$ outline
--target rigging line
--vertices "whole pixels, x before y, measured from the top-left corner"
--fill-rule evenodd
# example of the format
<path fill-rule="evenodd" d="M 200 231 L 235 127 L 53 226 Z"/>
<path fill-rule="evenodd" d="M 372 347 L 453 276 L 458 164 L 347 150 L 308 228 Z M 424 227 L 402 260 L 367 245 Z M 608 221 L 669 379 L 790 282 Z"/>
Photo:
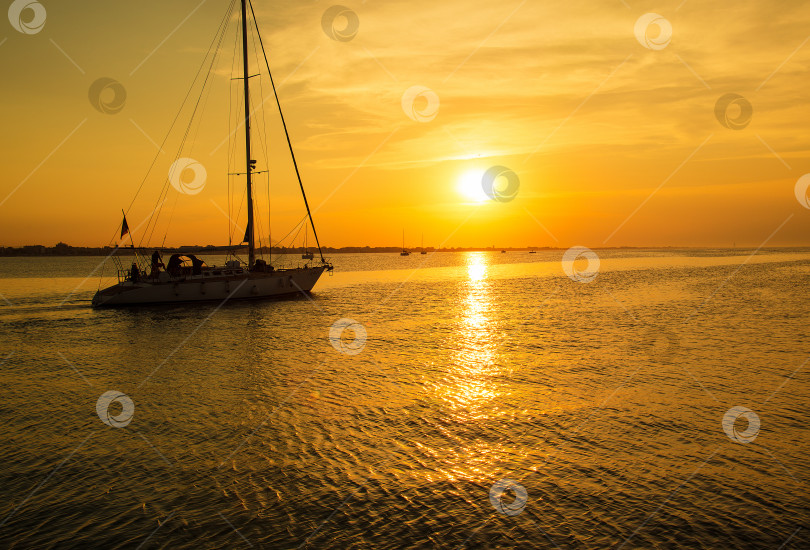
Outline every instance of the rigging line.
<path fill-rule="evenodd" d="M 263 254 L 261 250 L 263 240 L 260 228 L 256 235 L 258 239 L 259 247 L 259 255 L 263 260 Z M 254 211 L 254 218 L 257 223 L 257 225 L 263 223 L 259 213 L 260 209 L 256 208 Z"/>
<path fill-rule="evenodd" d="M 271 205 L 270 182 L 269 162 L 269 158 L 267 155 L 267 151 L 265 151 L 265 155 L 267 159 L 268 166 L 268 170 L 266 176 L 266 191 L 267 195 L 268 229 L 268 240 L 270 260 L 272 266 L 272 226 L 270 221 L 272 217 Z"/>
<path fill-rule="evenodd" d="M 207 86 L 209 87 L 204 87 L 202 93 L 201 91 L 202 106 L 200 110 L 201 114 L 194 130 L 193 136 L 191 136 L 191 142 L 190 149 L 193 149 L 200 131 L 202 124 L 202 113 L 204 113 L 210 99 L 213 86 Z M 215 70 L 214 63 L 212 63 L 211 70 Z M 191 128 L 191 123 L 188 127 Z"/>
<path fill-rule="evenodd" d="M 260 246 L 259 249 L 259 254 L 263 260 L 264 258 L 263 252 L 261 250 L 262 243 L 264 242 L 264 235 L 262 230 L 263 224 L 263 220 L 261 216 L 261 209 L 257 208 L 254 208 L 254 217 L 257 223 L 258 227 L 257 234 Z M 258 184 L 255 188 L 257 192 L 256 195 L 258 196 L 259 188 Z"/>
<path fill-rule="evenodd" d="M 229 221 L 228 228 L 228 240 L 229 246 L 232 246 L 233 235 L 234 231 L 234 223 L 230 221 L 233 219 L 233 205 L 231 185 L 232 179 L 230 167 L 234 156 L 233 143 L 229 132 L 228 139 L 228 146 L 226 160 L 226 166 L 228 175 L 226 176 L 227 184 L 228 217 Z M 231 126 L 231 121 L 234 116 L 233 103 L 233 87 L 231 78 L 231 83 L 228 88 L 229 94 L 229 109 L 227 121 L 227 128 Z M 231 77 L 235 74 L 235 70 L 237 59 L 237 47 L 239 35 L 239 30 L 234 31 L 234 40 Z"/>
<path fill-rule="evenodd" d="M 262 112 L 257 125 L 257 132 L 259 136 L 265 156 L 265 163 L 269 169 L 269 164 L 268 147 L 269 139 L 267 129 L 267 125 L 265 107 L 266 101 L 262 100 L 256 110 L 261 109 Z M 254 50 L 254 55 L 257 67 L 260 67 L 260 60 L 258 54 L 259 47 L 258 49 L 256 42 L 256 36 L 254 35 L 252 39 Z M 263 87 L 262 77 L 258 77 L 259 97 L 265 98 Z M 255 25 L 255 15 L 254 17 L 254 27 Z"/>
<path fill-rule="evenodd" d="M 185 143 L 190 140 L 189 150 L 193 150 L 195 144 L 202 124 L 201 120 L 211 94 L 212 86 L 206 86 L 204 85 L 197 103 L 203 102 L 200 111 L 201 114 L 198 118 L 193 115 L 188 127 L 187 136 L 184 138 L 181 150 L 185 148 Z M 171 207 L 169 218 L 164 231 L 164 241 L 167 233 L 169 232 L 173 218 L 173 214 L 176 208 L 179 196 L 178 192 Z M 211 70 L 213 69 L 216 58 L 215 56 L 212 60 Z M 195 118 L 197 119 L 196 128 L 193 128 Z M 182 174 L 177 174 L 178 179 Z M 153 230 L 157 227 L 156 223 Z M 195 106 L 195 114 L 197 110 Z"/>
<path fill-rule="evenodd" d="M 257 123 L 258 129 L 256 134 L 264 152 L 264 161 L 266 165 L 270 163 L 267 154 L 267 144 L 266 137 L 262 135 L 261 128 Z M 261 220 L 257 220 L 256 228 L 255 228 L 260 239 L 263 237 L 263 232 L 264 226 Z M 261 198 L 259 194 L 260 187 L 255 186 L 256 192 L 254 199 L 254 206 L 261 202 Z M 254 96 L 251 96 L 251 106 L 252 108 Z M 261 172 L 253 172 L 254 175 L 259 175 Z M 257 208 L 254 210 L 257 211 L 261 209 Z M 268 169 L 263 172 L 267 173 Z M 269 202 L 269 194 L 268 196 L 268 204 Z M 268 219 L 268 225 L 269 223 L 269 217 Z M 256 110 L 258 110 L 258 106 Z"/>
<path fill-rule="evenodd" d="M 232 78 L 230 90 L 231 97 L 236 94 L 236 109 L 233 114 L 233 127 L 237 127 L 241 124 L 239 114 L 243 109 L 244 96 L 241 89 L 239 89 L 238 78 Z M 242 25 L 235 25 L 234 59 L 235 63 L 232 67 L 231 77 L 242 72 L 241 63 L 241 59 L 239 56 L 242 33 Z M 235 136 L 235 132 L 231 132 L 228 136 L 230 152 L 229 152 L 228 167 L 233 166 L 236 173 L 238 147 L 239 143 Z M 236 212 L 231 211 L 233 223 L 231 230 L 234 237 L 238 236 L 242 237 L 244 232 L 240 235 L 235 233 L 245 200 L 246 194 L 246 188 L 243 188 L 239 208 Z M 237 175 L 231 174 L 230 167 L 228 171 L 230 177 L 233 177 L 233 191 L 235 192 L 237 188 Z M 245 241 L 241 238 L 237 244 L 241 244 Z M 233 201 L 232 208 L 236 207 L 235 201 Z M 229 119 L 229 128 L 231 125 L 231 120 Z"/>
<path fill-rule="evenodd" d="M 175 162 L 180 158 L 194 127 L 196 115 L 202 102 L 204 107 L 205 103 L 202 99 L 207 98 L 211 90 L 206 88 L 209 81 L 226 33 L 223 28 L 223 32 L 219 34 L 220 38 L 215 51 L 211 58 L 208 71 L 202 83 L 201 89 L 179 147 L 177 155 L 175 157 Z M 154 215 L 154 224 L 149 238 L 149 242 L 157 226 L 162 211 L 161 207 Z M 168 189 L 170 182 L 168 177 L 163 185 Z M 166 232 L 168 232 L 172 215 L 170 215 L 170 220 L 166 227 Z M 177 199 L 173 204 L 172 211 L 176 205 Z M 202 123 L 197 122 L 197 130 Z M 191 140 L 192 144 L 196 138 L 192 136 Z M 182 174 L 175 175 L 179 178 Z"/>
<path fill-rule="evenodd" d="M 181 150 L 185 148 L 185 143 L 190 136 L 190 144 L 189 149 L 193 149 L 201 126 L 201 117 L 193 117 L 188 127 L 187 137 L 183 139 L 183 144 Z M 165 243 L 166 236 L 169 232 L 180 194 L 175 194 L 175 199 L 172 203 L 169 213 L 169 218 L 165 226 L 163 242 Z M 201 113 L 205 111 L 206 106 L 210 97 L 212 87 L 204 85 L 198 101 L 202 101 L 202 106 Z M 157 227 L 157 218 L 156 222 L 152 229 L 150 236 L 146 243 L 147 245 L 152 241 L 152 237 Z M 195 129 L 194 124 L 194 118 L 198 119 Z M 177 174 L 178 178 L 182 174 Z M 211 67 L 213 68 L 213 63 Z"/>
<path fill-rule="evenodd" d="M 304 225 L 303 223 L 296 226 L 298 229 L 296 233 L 292 238 L 290 244 L 291 248 L 295 249 L 295 242 L 298 238 L 301 232 L 305 227 L 305 223 Z"/>
<path fill-rule="evenodd" d="M 267 177 L 266 182 L 266 187 L 268 222 L 267 227 L 267 241 L 269 248 L 269 261 L 272 266 L 272 234 L 271 223 L 272 217 L 270 201 L 271 201 L 270 188 L 270 158 L 268 153 L 269 145 L 269 136 L 267 128 L 265 101 L 263 99 L 257 109 L 261 108 L 261 116 L 257 125 L 257 134 L 261 143 L 261 148 L 264 154 L 264 161 L 266 168 Z M 256 66 L 260 68 L 260 60 L 258 54 L 259 48 L 256 42 L 257 38 L 255 34 L 252 38 Z M 259 92 L 259 96 L 263 98 L 266 97 L 264 91 L 263 80 L 260 76 L 258 79 Z M 260 223 L 258 227 L 261 241 L 264 226 Z M 255 14 L 252 13 L 254 22 L 254 26 L 256 26 Z M 260 253 L 263 255 L 260 248 Z"/>
<path fill-rule="evenodd" d="M 126 210 L 129 211 L 132 207 L 156 162 L 169 137 L 169 136 L 181 113 L 183 107 L 188 99 L 201 72 L 210 53 L 212 48 L 217 40 L 220 30 L 214 37 L 204 57 L 192 83 L 189 88 L 185 97 L 165 137 L 148 170 Z M 218 28 L 223 30 L 223 25 L 227 28 L 226 22 L 230 16 L 236 0 L 232 0 L 230 7 L 227 10 Z"/>
<path fill-rule="evenodd" d="M 239 113 L 244 104 L 244 96 L 241 90 L 237 90 L 236 94 L 237 98 L 237 109 L 235 113 L 234 123 L 234 127 L 238 126 L 239 120 Z M 242 195 L 240 200 L 239 207 L 234 218 L 234 225 L 237 224 L 243 208 L 245 204 L 247 195 L 247 189 L 245 185 L 242 189 Z M 233 144 L 232 158 L 233 166 L 236 167 L 236 158 L 238 143 L 232 132 L 229 137 Z M 234 52 L 239 51 L 238 46 L 241 40 L 243 30 L 241 25 L 236 25 L 236 32 L 237 48 Z M 238 85 L 237 79 L 232 81 L 231 91 L 233 91 Z M 240 245 L 245 242 L 244 237 L 244 233 L 235 236 L 242 236 L 238 244 Z M 236 175 L 234 175 L 234 189 L 236 189 Z M 240 63 L 236 63 L 237 70 L 240 70 Z"/>
<path fill-rule="evenodd" d="M 168 191 L 170 187 L 167 183 L 164 183 L 158 198 L 159 204 L 158 208 L 162 208 L 163 204 L 164 204 L 168 197 Z M 150 218 L 144 231 L 145 236 L 148 230 L 149 234 L 146 240 L 147 244 L 150 242 L 154 233 L 154 229 L 157 224 L 157 220 L 151 230 L 149 230 L 152 219 L 151 220 L 152 214 L 150 214 Z M 143 243 L 143 237 L 140 242 Z M 165 244 L 165 238 L 164 241 Z"/>
<path fill-rule="evenodd" d="M 235 211 L 236 205 L 231 193 L 235 193 L 236 183 L 232 173 L 236 170 L 231 170 L 231 166 L 235 166 L 236 145 L 230 132 L 228 138 L 227 161 L 228 195 L 229 207 L 228 214 L 230 222 L 229 229 L 231 245 L 235 234 L 236 225 L 235 216 Z M 234 25 L 234 33 L 233 54 L 229 85 L 228 89 L 230 106 L 227 124 L 227 128 L 230 128 L 236 119 L 236 115 L 239 111 L 240 99 L 238 95 L 234 103 L 234 88 L 236 71 L 238 60 L 238 47 L 241 30 L 241 25 Z"/>
<path fill-rule="evenodd" d="M 261 116 L 254 117 L 257 138 L 261 145 L 261 149 L 264 153 L 264 162 L 266 166 L 269 165 L 268 146 L 268 136 L 266 126 L 265 101 L 261 101 L 259 105 L 254 108 L 254 103 L 258 97 L 264 97 L 262 80 L 260 77 L 257 84 L 259 87 L 259 94 L 253 94 L 250 96 L 251 104 L 251 112 L 255 113 L 261 108 Z M 255 227 L 260 243 L 264 241 L 264 225 L 261 218 L 257 216 Z M 259 48 L 256 42 L 256 35 L 251 36 L 256 66 L 260 66 L 260 61 L 258 55 Z M 261 198 L 259 194 L 260 187 L 255 186 L 256 194 L 253 198 L 254 206 L 254 212 L 262 210 L 256 206 L 261 203 Z M 269 236 L 270 213 L 268 205 L 268 234 Z M 264 260 L 264 253 L 259 246 L 259 253 Z M 269 260 L 272 266 L 272 253 Z M 268 194 L 268 204 L 269 206 L 269 192 Z"/>
<path fill-rule="evenodd" d="M 201 89 L 182 139 L 176 156 L 175 161 L 179 159 L 193 130 L 197 113 L 202 102 L 204 107 L 203 98 L 209 97 L 205 93 L 210 93 L 210 89 L 206 89 L 208 82 L 210 78 L 220 50 L 223 39 L 224 41 L 225 31 L 220 35 L 220 39 L 215 52 L 211 59 L 208 71 L 202 84 Z M 156 228 L 158 220 L 162 211 L 162 209 L 156 213 L 155 220 L 155 224 L 152 231 Z M 195 138 L 193 136 L 190 142 L 194 142 Z M 166 186 L 170 183 L 167 177 Z M 197 122 L 198 130 L 201 122 Z M 170 228 L 167 224 L 166 232 Z M 177 174 L 178 179 L 182 174 Z"/>
<path fill-rule="evenodd" d="M 263 224 L 261 219 L 259 216 L 259 209 L 255 206 L 260 203 L 259 190 L 260 189 L 255 183 L 257 181 L 254 177 L 254 191 L 251 198 L 254 204 L 254 220 L 253 229 L 255 237 L 259 243 L 259 255 L 263 258 L 263 254 L 261 250 L 262 236 L 262 230 Z M 258 107 L 254 108 L 253 105 L 257 98 L 257 94 L 254 93 L 249 96 L 251 113 L 255 113 L 258 109 Z M 260 142 L 262 141 L 261 128 L 257 121 L 256 126 L 256 137 Z M 254 152 L 258 152 L 257 148 L 253 147 L 251 150 L 251 155 L 255 157 Z M 255 36 L 253 39 L 255 52 Z M 255 122 L 257 117 L 253 117 Z M 259 83 L 261 80 L 259 77 Z M 253 127 L 249 125 L 251 129 Z"/>
<path fill-rule="evenodd" d="M 266 64 L 269 78 L 271 83 L 278 108 L 280 117 L 284 130 L 299 185 L 313 232 L 321 259 L 322 263 L 327 263 L 323 255 L 308 203 L 295 156 L 293 150 L 288 130 L 281 108 L 280 102 L 269 65 L 269 63 L 258 26 L 251 0 L 246 0 L 250 8 L 259 41 Z"/>
<path fill-rule="evenodd" d="M 175 194 L 175 200 L 171 207 L 169 219 L 167 223 L 166 230 L 165 234 L 164 232 L 164 237 L 163 242 L 165 245 L 165 238 L 173 218 L 173 214 L 176 208 L 177 202 L 179 198 L 179 194 Z M 150 237 L 150 242 L 151 240 L 151 235 Z M 148 244 L 149 240 L 147 243 Z"/>
<path fill-rule="evenodd" d="M 239 214 L 241 213 L 241 202 L 239 211 L 235 211 L 236 207 L 235 199 L 232 196 L 236 189 L 236 175 L 231 172 L 229 167 L 228 171 L 229 191 L 229 201 L 230 207 L 229 212 L 229 216 L 232 221 L 230 229 L 232 239 L 236 236 L 235 232 Z M 236 160 L 237 146 L 236 141 L 229 136 L 229 145 L 227 167 L 236 166 Z M 241 94 L 236 94 L 236 109 L 233 114 L 233 124 L 235 125 L 242 102 Z M 233 97 L 233 86 L 231 86 L 231 97 Z M 228 124 L 230 128 L 231 122 L 229 118 Z"/>
<path fill-rule="evenodd" d="M 292 229 L 283 237 L 276 243 L 280 246 L 287 238 L 288 237 L 306 221 L 308 215 L 304 215 L 298 223 L 294 225 Z"/>
<path fill-rule="evenodd" d="M 263 231 L 265 227 L 262 219 L 260 216 L 261 208 L 255 208 L 254 213 L 257 219 L 256 227 L 260 243 L 264 242 L 265 235 Z M 261 133 L 261 129 L 260 127 L 258 133 L 259 139 L 263 146 L 265 155 L 264 161 L 266 165 L 270 163 L 267 155 L 267 147 L 266 134 L 263 139 Z M 256 193 L 254 197 L 254 205 L 261 202 L 260 192 L 260 186 L 255 185 Z M 270 220 L 268 211 L 268 235 L 267 233 L 269 243 L 269 228 Z M 266 175 L 269 182 L 269 170 L 265 170 L 265 174 L 260 175 Z M 264 260 L 264 254 L 260 247 L 259 252 Z M 261 106 L 263 117 L 264 115 L 264 109 L 262 104 Z M 270 262 L 272 266 L 272 255 L 270 255 Z M 269 192 L 267 198 L 269 205 Z M 260 174 L 254 173 L 258 176 Z"/>
<path fill-rule="evenodd" d="M 235 182 L 230 185 L 229 194 L 229 200 L 231 204 L 231 210 L 229 214 L 231 238 L 232 240 L 239 235 L 235 233 L 238 228 L 239 217 L 243 206 L 246 192 L 246 189 L 242 188 L 242 196 L 240 200 L 238 210 L 236 207 L 237 205 L 235 199 L 232 195 L 236 191 L 237 187 Z M 237 176 L 229 175 L 229 182 L 234 181 Z M 244 241 L 241 240 L 237 242 L 235 241 L 231 244 L 240 244 Z M 235 161 L 235 151 L 230 160 Z"/>
<path fill-rule="evenodd" d="M 247 193 L 246 188 L 243 188 L 242 197 L 240 203 L 239 209 L 235 218 L 234 219 L 234 223 L 235 225 L 238 221 L 241 214 L 242 207 L 244 206 L 246 195 Z M 238 244 L 240 244 L 244 242 L 244 240 L 240 240 Z"/>
<path fill-rule="evenodd" d="M 191 116 L 190 128 L 194 115 L 199 107 L 200 99 L 204 91 L 211 74 L 211 69 L 216 59 L 226 32 L 228 24 L 227 22 L 233 10 L 236 0 L 232 1 L 225 15 L 220 23 L 218 31 L 213 40 L 209 48 L 186 96 L 161 146 L 162 149 L 169 137 L 198 79 L 215 44 L 216 48 L 211 57 L 211 61 L 208 71 L 202 84 L 202 88 Z M 162 210 L 162 203 L 161 207 L 153 211 L 150 215 L 146 230 L 154 222 L 149 238 L 150 242 Z M 175 158 L 175 162 L 178 160 L 189 131 L 188 126 L 182 141 L 180 150 Z M 160 153 L 157 153 L 144 180 L 141 184 L 142 187 L 153 167 Z M 170 183 L 168 177 L 163 185 L 166 190 Z M 140 243 L 144 242 L 142 237 Z"/>

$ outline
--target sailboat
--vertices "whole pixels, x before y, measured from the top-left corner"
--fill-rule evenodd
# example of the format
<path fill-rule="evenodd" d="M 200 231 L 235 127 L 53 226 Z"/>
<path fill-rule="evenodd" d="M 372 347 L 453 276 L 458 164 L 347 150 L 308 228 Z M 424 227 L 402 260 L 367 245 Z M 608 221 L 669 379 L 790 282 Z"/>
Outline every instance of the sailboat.
<path fill-rule="evenodd" d="M 403 241 L 402 250 L 400 254 L 400 256 L 409 256 L 410 254 L 410 252 L 405 249 L 405 233 L 403 229 Z"/>
<path fill-rule="evenodd" d="M 315 239 L 320 257 L 320 264 L 291 268 L 277 268 L 263 259 L 257 259 L 254 225 L 254 201 L 253 176 L 256 172 L 256 161 L 251 158 L 251 120 L 249 80 L 251 76 L 248 51 L 248 6 L 252 15 L 258 41 L 264 54 L 264 47 L 250 0 L 241 0 L 242 75 L 244 99 L 244 118 L 240 120 L 244 126 L 245 154 L 245 170 L 244 174 L 246 188 L 247 226 L 243 242 L 247 242 L 248 258 L 246 263 L 238 258 L 226 260 L 225 267 L 209 267 L 202 260 L 191 254 L 173 254 L 165 266 L 157 249 L 151 256 L 151 268 L 146 256 L 139 253 L 130 233 L 134 258 L 130 268 L 122 268 L 119 256 L 113 256 L 117 266 L 118 284 L 99 290 L 92 299 L 92 307 L 127 306 L 136 305 L 250 299 L 292 296 L 301 293 L 309 293 L 323 273 L 334 268 L 323 255 L 296 161 L 276 90 L 265 54 L 265 60 L 276 101 L 307 214 L 307 218 Z M 124 220 L 121 226 L 121 238 L 130 231 L 124 214 Z"/>
<path fill-rule="evenodd" d="M 424 235 L 422 234 L 421 250 L 420 254 L 422 255 L 426 255 L 427 253 L 425 249 L 424 248 Z"/>
<path fill-rule="evenodd" d="M 307 236 L 308 232 L 305 227 L 305 235 L 303 252 L 301 256 L 302 259 L 310 260 L 314 260 L 314 255 L 309 249 L 307 245 Z"/>

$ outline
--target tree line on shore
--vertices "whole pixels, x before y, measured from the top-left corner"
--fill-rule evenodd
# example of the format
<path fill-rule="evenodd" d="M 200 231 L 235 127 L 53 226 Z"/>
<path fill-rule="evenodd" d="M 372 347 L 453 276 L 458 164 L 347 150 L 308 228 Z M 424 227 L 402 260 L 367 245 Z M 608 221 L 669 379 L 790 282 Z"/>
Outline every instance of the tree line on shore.
<path fill-rule="evenodd" d="M 29 245 L 17 247 L 6 247 L 0 246 L 0 256 L 106 256 L 113 253 L 122 254 L 131 254 L 135 250 L 143 251 L 145 249 L 135 249 L 128 247 L 115 248 L 110 246 L 96 247 L 76 247 L 61 242 L 51 247 L 40 245 Z M 175 247 L 149 247 L 145 250 L 160 250 L 162 254 L 185 253 L 202 253 L 213 254 L 224 253 L 245 247 L 207 245 L 203 246 L 195 245 Z M 351 247 L 322 247 L 323 253 L 373 253 L 400 252 L 401 248 L 396 246 L 388 247 L 355 246 Z M 505 250 L 547 250 L 555 247 L 527 247 L 519 248 L 467 247 L 445 248 L 437 249 L 430 247 L 424 249 L 429 252 L 442 251 L 482 251 Z M 275 254 L 293 254 L 302 252 L 302 247 L 275 247 L 262 247 L 261 252 Z M 415 247 L 409 250 L 422 250 Z"/>

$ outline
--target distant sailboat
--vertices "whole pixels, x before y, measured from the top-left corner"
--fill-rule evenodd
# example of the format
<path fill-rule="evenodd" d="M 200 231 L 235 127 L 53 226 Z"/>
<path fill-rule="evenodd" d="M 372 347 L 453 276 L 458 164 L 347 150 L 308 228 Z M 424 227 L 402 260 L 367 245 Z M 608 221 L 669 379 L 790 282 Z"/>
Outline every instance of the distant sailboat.
<path fill-rule="evenodd" d="M 403 228 L 403 239 L 402 250 L 400 254 L 400 256 L 409 256 L 410 254 L 410 252 L 405 249 L 405 233 Z"/>
<path fill-rule="evenodd" d="M 239 123 L 245 129 L 245 172 L 241 174 L 246 178 L 247 227 L 242 242 L 248 242 L 248 263 L 235 258 L 226 261 L 225 267 L 209 267 L 202 260 L 191 254 L 173 254 L 165 266 L 161 260 L 159 251 L 155 250 L 150 260 L 139 252 L 132 241 L 132 249 L 135 254 L 130 269 L 123 268 L 119 256 L 113 256 L 117 268 L 118 284 L 97 291 L 92 300 L 93 307 L 140 305 L 291 296 L 311 290 L 324 271 L 331 271 L 334 267 L 324 259 L 297 166 L 277 95 L 276 99 L 305 207 L 309 224 L 313 231 L 320 256 L 320 265 L 295 268 L 275 268 L 264 260 L 256 258 L 253 176 L 256 172 L 256 161 L 251 158 L 251 104 L 249 92 L 249 80 L 252 76 L 249 66 L 247 0 L 241 0 L 241 23 L 242 75 L 237 79 L 243 81 L 244 116 Z M 130 233 L 125 214 L 121 229 L 121 238 Z M 259 46 L 264 50 L 254 14 L 253 19 Z M 231 3 L 226 15 L 228 20 L 235 4 Z M 227 27 L 221 27 L 220 41 Z"/>
<path fill-rule="evenodd" d="M 420 254 L 422 255 L 426 255 L 427 253 L 425 249 L 424 248 L 424 235 L 422 234 L 421 250 Z"/>
<path fill-rule="evenodd" d="M 314 254 L 308 249 L 307 242 L 307 236 L 308 232 L 305 226 L 305 235 L 303 252 L 301 256 L 302 259 L 311 260 L 315 259 L 314 258 Z"/>

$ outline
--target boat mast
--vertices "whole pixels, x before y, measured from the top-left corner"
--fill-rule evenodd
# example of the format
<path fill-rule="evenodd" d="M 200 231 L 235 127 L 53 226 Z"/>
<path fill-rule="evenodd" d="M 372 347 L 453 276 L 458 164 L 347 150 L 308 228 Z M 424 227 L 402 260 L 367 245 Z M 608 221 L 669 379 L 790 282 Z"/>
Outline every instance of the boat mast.
<path fill-rule="evenodd" d="M 253 267 L 255 260 L 254 225 L 253 203 L 252 196 L 252 179 L 251 174 L 253 163 L 251 155 L 250 126 L 249 77 L 248 54 L 247 27 L 247 15 L 246 4 L 247 0 L 241 0 L 242 24 L 243 66 L 245 118 L 244 116 L 245 136 L 247 191 L 247 202 L 248 224 L 246 232 L 249 250 L 248 263 L 249 268 Z"/>

